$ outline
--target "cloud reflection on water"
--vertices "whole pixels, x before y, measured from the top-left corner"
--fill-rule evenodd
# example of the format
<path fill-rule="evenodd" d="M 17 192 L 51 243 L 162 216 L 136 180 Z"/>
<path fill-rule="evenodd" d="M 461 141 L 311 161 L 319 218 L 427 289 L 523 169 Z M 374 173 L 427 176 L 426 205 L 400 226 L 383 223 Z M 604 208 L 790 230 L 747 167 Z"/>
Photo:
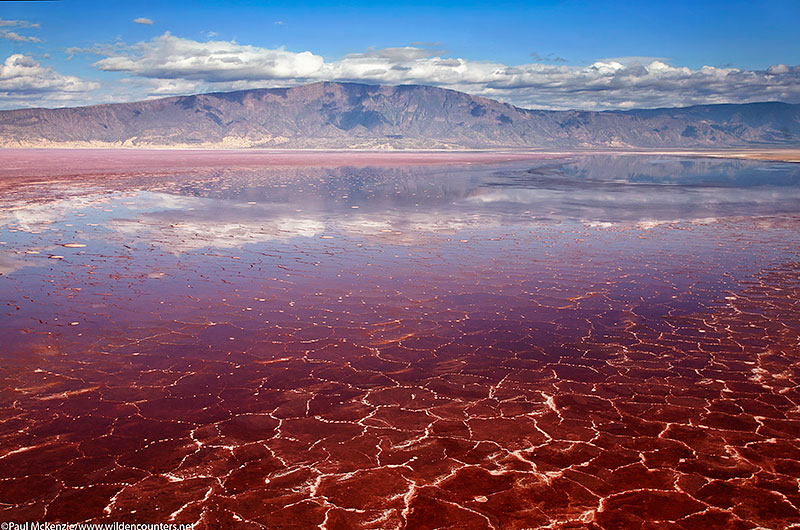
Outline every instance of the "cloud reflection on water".
<path fill-rule="evenodd" d="M 280 168 L 250 172 L 230 170 L 199 179 L 190 179 L 156 191 L 146 189 L 68 197 L 46 203 L 20 204 L 6 210 L 0 224 L 26 231 L 84 216 L 84 222 L 99 225 L 105 232 L 93 231 L 90 237 L 142 238 L 175 254 L 205 248 L 235 248 L 254 243 L 297 240 L 319 237 L 347 237 L 397 245 L 417 245 L 462 232 L 493 232 L 524 229 L 547 224 L 577 224 L 600 227 L 628 226 L 646 228 L 669 222 L 709 222 L 724 217 L 796 214 L 800 203 L 800 169 L 797 165 L 717 159 L 639 156 L 583 156 L 570 159 L 485 166 L 360 168 Z"/>

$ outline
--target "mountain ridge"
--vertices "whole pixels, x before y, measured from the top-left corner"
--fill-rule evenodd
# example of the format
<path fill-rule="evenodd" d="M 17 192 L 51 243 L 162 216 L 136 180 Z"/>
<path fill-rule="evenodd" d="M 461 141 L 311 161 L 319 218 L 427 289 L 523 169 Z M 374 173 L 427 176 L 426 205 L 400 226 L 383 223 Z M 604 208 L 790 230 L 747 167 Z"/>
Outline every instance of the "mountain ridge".
<path fill-rule="evenodd" d="M 265 88 L 170 97 L 134 102 L 51 109 L 43 108 L 0 111 L 0 147 L 138 147 L 392 149 L 580 148 L 699 148 L 788 147 L 800 145 L 800 105 L 777 102 L 699 105 L 672 108 L 595 111 L 557 111 L 524 109 L 480 96 L 424 85 L 381 86 L 356 83 L 321 82 L 287 88 Z"/>

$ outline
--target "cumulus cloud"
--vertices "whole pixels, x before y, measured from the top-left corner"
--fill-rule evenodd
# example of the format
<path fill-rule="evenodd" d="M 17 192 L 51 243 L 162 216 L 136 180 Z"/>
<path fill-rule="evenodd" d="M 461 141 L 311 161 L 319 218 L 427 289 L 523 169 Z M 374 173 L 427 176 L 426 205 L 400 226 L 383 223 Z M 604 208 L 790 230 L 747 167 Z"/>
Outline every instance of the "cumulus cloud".
<path fill-rule="evenodd" d="M 0 31 L 0 37 L 5 39 L 14 41 L 19 42 L 30 42 L 39 43 L 42 41 L 40 39 L 34 36 L 24 36 L 12 31 Z"/>
<path fill-rule="evenodd" d="M 153 20 L 148 18 L 142 17 L 140 17 L 133 20 L 134 23 L 139 24 L 147 25 L 151 25 L 153 24 Z"/>
<path fill-rule="evenodd" d="M 13 54 L 6 58 L 4 63 L 0 64 L 0 98 L 23 103 L 28 102 L 40 103 L 44 101 L 62 101 L 81 100 L 87 92 L 100 88 L 99 83 L 83 80 L 73 76 L 63 75 L 58 73 L 50 67 L 44 66 L 31 57 L 23 54 Z"/>
<path fill-rule="evenodd" d="M 773 65 L 768 68 L 767 73 L 773 75 L 790 73 L 790 69 L 787 65 L 783 64 L 776 64 L 778 65 Z"/>
<path fill-rule="evenodd" d="M 225 41 L 214 41 L 202 42 L 176 37 L 167 32 L 149 41 L 139 43 L 94 63 L 100 70 L 122 72 L 149 78 L 201 80 L 208 82 L 228 82 L 244 80 L 303 79 L 311 77 L 321 69 L 324 62 L 322 57 L 307 51 L 298 53 L 288 52 L 281 48 L 269 49 Z"/>

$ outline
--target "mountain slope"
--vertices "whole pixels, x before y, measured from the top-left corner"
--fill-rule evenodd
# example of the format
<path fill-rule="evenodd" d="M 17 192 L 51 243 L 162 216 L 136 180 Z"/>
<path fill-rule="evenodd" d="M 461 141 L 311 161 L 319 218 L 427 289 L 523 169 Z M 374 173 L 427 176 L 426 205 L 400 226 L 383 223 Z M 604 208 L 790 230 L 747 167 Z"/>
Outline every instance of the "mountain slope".
<path fill-rule="evenodd" d="M 800 144 L 800 106 L 781 103 L 760 103 L 736 105 L 709 105 L 681 108 L 602 112 L 528 110 L 459 92 L 427 86 L 383 86 L 327 82 L 290 88 L 253 90 L 175 97 L 138 102 L 73 108 L 0 111 L 0 147 L 83 146 L 176 147 L 393 148 L 471 148 L 516 147 L 566 148 L 589 147 L 733 147 Z"/>

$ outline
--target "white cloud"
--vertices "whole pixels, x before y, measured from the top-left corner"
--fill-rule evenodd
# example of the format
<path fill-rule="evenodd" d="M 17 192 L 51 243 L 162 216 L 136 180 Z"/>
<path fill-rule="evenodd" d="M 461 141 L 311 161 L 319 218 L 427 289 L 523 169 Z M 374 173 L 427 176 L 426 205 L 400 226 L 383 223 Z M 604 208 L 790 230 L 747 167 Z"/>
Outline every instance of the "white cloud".
<path fill-rule="evenodd" d="M 300 79 L 307 78 L 319 72 L 324 62 L 322 58 L 309 52 L 294 53 L 280 49 L 267 49 L 225 41 L 200 42 L 173 36 L 168 32 L 149 41 L 139 43 L 98 61 L 94 65 L 103 71 L 118 71 L 149 78 L 200 80 L 208 82 L 229 82 L 247 80 Z"/>
<path fill-rule="evenodd" d="M 38 37 L 32 36 L 22 35 L 14 31 L 6 30 L 2 30 L 0 33 L 0 38 L 17 42 L 27 42 L 40 43 L 41 41 Z M 29 28 L 38 29 L 40 24 L 22 20 L 7 20 L 0 18 L 0 27 Z"/>
<path fill-rule="evenodd" d="M 139 24 L 147 25 L 151 25 L 153 24 L 153 20 L 148 18 L 142 17 L 140 17 L 133 20 L 134 23 Z"/>
<path fill-rule="evenodd" d="M 179 79 L 153 79 L 131 78 L 125 78 L 120 81 L 138 93 L 147 94 L 144 97 L 154 98 L 191 94 L 202 92 L 205 87 L 201 81 L 194 81 Z"/>
<path fill-rule="evenodd" d="M 31 28 L 38 28 L 41 26 L 37 23 L 32 23 L 28 21 L 20 20 L 5 20 L 0 17 L 0 27 L 8 27 Z"/>
<path fill-rule="evenodd" d="M 40 39 L 34 36 L 27 36 L 21 35 L 15 32 L 9 31 L 0 31 L 0 37 L 5 39 L 14 41 L 19 42 L 29 42 L 40 43 L 41 41 Z"/>
<path fill-rule="evenodd" d="M 4 63 L 0 64 L 0 100 L 4 99 L 23 103 L 27 101 L 39 104 L 49 100 L 54 101 L 61 101 L 82 100 L 87 92 L 101 88 L 98 83 L 84 80 L 76 77 L 59 74 L 50 67 L 44 66 L 31 57 L 21 54 L 13 54 L 5 59 Z"/>
<path fill-rule="evenodd" d="M 773 65 L 768 68 L 767 73 L 774 75 L 790 73 L 790 69 L 787 65 L 783 64 L 776 64 L 778 65 Z"/>

